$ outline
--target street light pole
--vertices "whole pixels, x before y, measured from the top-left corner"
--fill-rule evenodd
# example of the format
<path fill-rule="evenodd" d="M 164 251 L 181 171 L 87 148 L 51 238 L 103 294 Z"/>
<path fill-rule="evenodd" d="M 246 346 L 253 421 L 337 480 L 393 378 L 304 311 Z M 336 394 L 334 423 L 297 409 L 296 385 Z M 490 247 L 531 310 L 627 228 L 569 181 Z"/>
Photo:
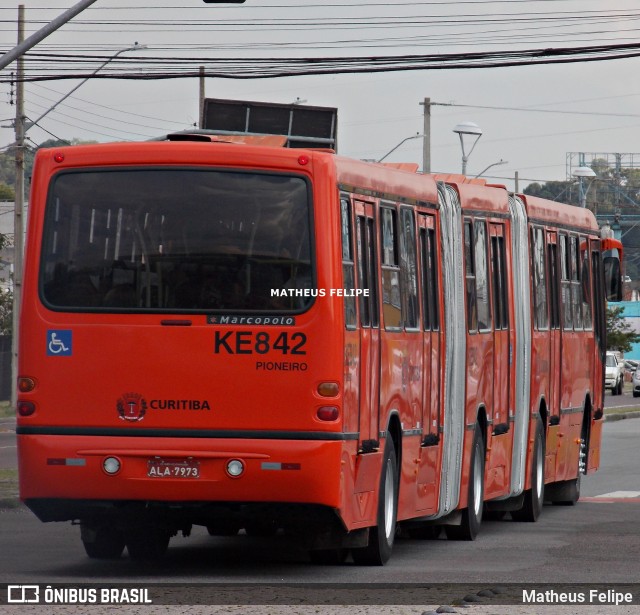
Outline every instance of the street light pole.
<path fill-rule="evenodd" d="M 579 187 L 579 197 L 580 207 L 586 208 L 586 204 L 587 194 L 591 184 L 588 185 L 585 191 L 583 180 L 584 182 L 584 178 L 592 178 L 596 177 L 596 173 L 589 167 L 585 166 L 581 166 L 573 169 L 572 175 L 578 179 Z"/>
<path fill-rule="evenodd" d="M 413 139 L 420 138 L 424 138 L 425 135 L 421 134 L 418 133 L 418 134 L 410 136 L 402 140 L 382 157 L 381 158 L 377 160 L 377 162 L 381 162 L 397 149 L 406 142 Z"/>
<path fill-rule="evenodd" d="M 468 159 L 475 147 L 475 146 L 483 133 L 481 128 L 477 124 L 467 121 L 456 125 L 452 130 L 459 135 L 462 152 L 462 174 L 466 176 L 467 165 Z M 471 147 L 471 148 L 467 154 L 465 150 L 464 139 L 464 135 L 469 135 L 475 138 Z"/>
<path fill-rule="evenodd" d="M 97 1 L 95 0 L 82 0 L 25 40 L 20 42 L 19 44 L 0 58 L 0 69 L 4 68 L 38 43 L 72 19 L 76 15 Z"/>
<path fill-rule="evenodd" d="M 19 56 L 17 64 L 15 138 L 15 191 L 14 214 L 14 240 L 12 316 L 12 332 L 11 375 L 12 379 L 11 396 L 12 407 L 16 407 L 17 393 L 15 386 L 18 376 L 19 314 L 21 305 L 22 283 L 22 263 L 24 228 L 23 216 L 24 204 L 25 149 L 24 126 L 24 83 L 23 79 L 24 67 L 23 58 Z M 18 14 L 18 45 L 24 40 L 25 20 L 25 7 L 21 3 Z"/>
<path fill-rule="evenodd" d="M 473 177 L 477 178 L 484 174 L 486 171 L 495 166 L 501 165 L 508 164 L 508 161 L 500 160 L 500 161 L 493 163 L 489 165 L 482 171 Z"/>
<path fill-rule="evenodd" d="M 119 50 L 111 56 L 87 77 L 81 81 L 63 97 L 56 102 L 53 106 L 48 109 L 35 120 L 26 124 L 24 130 L 25 132 L 38 123 L 42 119 L 52 111 L 60 104 L 70 96 L 84 84 L 107 65 L 121 54 L 128 51 L 134 51 L 144 49 L 146 49 L 146 45 L 140 45 L 136 41 L 133 46 Z"/>

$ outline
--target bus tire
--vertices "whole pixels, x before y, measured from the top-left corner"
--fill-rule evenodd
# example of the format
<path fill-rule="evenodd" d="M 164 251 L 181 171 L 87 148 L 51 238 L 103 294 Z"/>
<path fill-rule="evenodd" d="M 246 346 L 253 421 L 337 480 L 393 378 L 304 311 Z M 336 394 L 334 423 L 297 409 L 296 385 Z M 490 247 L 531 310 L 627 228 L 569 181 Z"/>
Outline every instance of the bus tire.
<path fill-rule="evenodd" d="M 577 478 L 552 484 L 551 494 L 548 499 L 555 505 L 560 506 L 574 506 L 578 501 L 580 494 L 580 473 Z"/>
<path fill-rule="evenodd" d="M 110 527 L 92 528 L 81 524 L 81 538 L 87 556 L 93 559 L 116 559 L 120 558 L 125 547 L 125 539 L 123 533 Z"/>
<path fill-rule="evenodd" d="M 134 532 L 128 533 L 126 541 L 127 548 L 130 558 L 136 561 L 151 561 L 162 558 L 165 554 L 167 550 L 171 536 L 168 531 L 157 528 L 139 528 Z"/>
<path fill-rule="evenodd" d="M 523 506 L 520 510 L 512 511 L 511 516 L 515 521 L 528 522 L 535 522 L 538 518 L 541 512 L 544 500 L 544 475 L 545 443 L 544 432 L 542 422 L 538 417 L 537 422 L 532 460 L 531 475 L 531 489 L 527 490 L 525 494 Z"/>
<path fill-rule="evenodd" d="M 352 556 L 355 563 L 359 565 L 384 565 L 390 557 L 393 546 L 396 528 L 397 515 L 398 481 L 397 462 L 394 444 L 389 433 L 386 439 L 385 449 L 381 473 L 377 512 L 377 525 L 369 529 L 368 545 L 363 548 L 352 549 Z"/>
<path fill-rule="evenodd" d="M 444 527 L 448 539 L 455 540 L 475 540 L 481 526 L 484 502 L 485 444 L 480 427 L 476 422 L 470 467 L 468 494 L 468 505 L 462 512 L 461 525 L 448 525 Z"/>

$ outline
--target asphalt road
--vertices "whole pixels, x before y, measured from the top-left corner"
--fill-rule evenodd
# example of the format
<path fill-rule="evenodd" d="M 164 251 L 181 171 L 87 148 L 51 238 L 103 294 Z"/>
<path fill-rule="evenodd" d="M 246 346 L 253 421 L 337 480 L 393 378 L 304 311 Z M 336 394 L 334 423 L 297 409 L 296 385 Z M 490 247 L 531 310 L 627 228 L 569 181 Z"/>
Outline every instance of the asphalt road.
<path fill-rule="evenodd" d="M 461 583 L 558 582 L 635 582 L 640 565 L 640 465 L 640 419 L 605 423 L 602 468 L 597 474 L 583 478 L 581 501 L 574 507 L 546 506 L 538 524 L 521 524 L 509 520 L 485 522 L 476 542 L 455 542 L 444 539 L 430 540 L 398 539 L 390 562 L 384 567 L 359 567 L 349 563 L 339 566 L 319 566 L 310 564 L 306 553 L 283 538 L 259 539 L 242 536 L 231 538 L 211 538 L 202 528 L 195 528 L 192 537 L 173 537 L 167 556 L 161 563 L 144 566 L 125 557 L 117 561 L 96 561 L 87 559 L 80 541 L 78 528 L 66 523 L 41 523 L 28 511 L 22 508 L 0 511 L 0 578 L 10 582 L 91 582 L 95 581 L 177 583 L 191 582 L 256 583 L 392 583 L 457 582 Z"/>

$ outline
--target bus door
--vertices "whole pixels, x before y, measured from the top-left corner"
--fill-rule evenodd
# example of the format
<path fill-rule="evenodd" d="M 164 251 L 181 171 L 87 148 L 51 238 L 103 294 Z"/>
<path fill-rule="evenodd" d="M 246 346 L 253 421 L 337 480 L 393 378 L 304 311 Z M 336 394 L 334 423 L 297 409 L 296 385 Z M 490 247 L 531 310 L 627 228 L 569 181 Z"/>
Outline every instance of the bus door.
<path fill-rule="evenodd" d="M 492 490 L 502 492 L 510 479 L 508 473 L 511 456 L 511 443 L 513 435 L 509 420 L 510 380 L 511 367 L 510 344 L 508 291 L 506 269 L 506 245 L 504 224 L 489 223 L 491 281 L 493 300 L 493 380 L 492 437 L 487 459 L 487 466 L 490 470 L 487 487 L 488 495 Z"/>
<path fill-rule="evenodd" d="M 547 231 L 546 240 L 549 292 L 549 324 L 548 361 L 548 391 L 547 398 L 549 415 L 546 448 L 545 477 L 557 479 L 559 471 L 563 471 L 564 457 L 562 449 L 564 436 L 563 429 L 560 424 L 561 418 L 561 378 L 562 366 L 561 362 L 562 328 L 566 328 L 571 325 L 570 294 L 567 301 L 566 293 L 571 291 L 566 289 L 567 269 L 567 260 L 564 254 L 567 247 L 565 235 L 559 236 L 556 231 Z"/>
<path fill-rule="evenodd" d="M 418 214 L 420 263 L 423 322 L 422 416 L 420 420 L 422 428 L 420 464 L 417 486 L 418 492 L 418 510 L 437 510 L 437 500 L 436 477 L 440 476 L 438 465 L 439 453 L 442 445 L 441 430 L 443 423 L 440 384 L 441 329 L 440 322 L 440 290 L 438 270 L 438 254 L 434 215 Z"/>
<path fill-rule="evenodd" d="M 504 224 L 489 224 L 494 315 L 494 405 L 493 410 L 494 436 L 509 431 L 510 358 L 509 343 L 509 331 L 506 268 Z"/>
<path fill-rule="evenodd" d="M 360 435 L 359 450 L 363 452 L 370 452 L 378 447 L 380 366 L 380 334 L 378 288 L 377 274 L 378 268 L 376 253 L 374 209 L 372 202 L 355 201 L 356 223 L 356 249 L 358 284 L 359 289 L 369 293 L 359 295 L 360 343 L 360 360 L 359 431 Z"/>
<path fill-rule="evenodd" d="M 561 360 L 560 286 L 558 255 L 558 240 L 556 231 L 547 231 L 547 247 L 549 291 L 549 330 L 550 334 L 549 343 L 549 406 L 548 410 L 551 418 L 550 424 L 557 424 L 560 418 L 560 398 L 561 376 L 562 369 Z"/>
<path fill-rule="evenodd" d="M 600 464 L 600 452 L 603 421 L 604 391 L 604 364 L 606 353 L 606 322 L 603 265 L 599 242 L 591 240 L 591 283 L 586 283 L 585 294 L 593 306 L 592 321 L 595 337 L 595 343 L 594 372 L 592 377 L 593 389 L 594 418 L 598 420 L 591 420 L 586 463 L 587 467 L 587 472 L 596 470 Z"/>

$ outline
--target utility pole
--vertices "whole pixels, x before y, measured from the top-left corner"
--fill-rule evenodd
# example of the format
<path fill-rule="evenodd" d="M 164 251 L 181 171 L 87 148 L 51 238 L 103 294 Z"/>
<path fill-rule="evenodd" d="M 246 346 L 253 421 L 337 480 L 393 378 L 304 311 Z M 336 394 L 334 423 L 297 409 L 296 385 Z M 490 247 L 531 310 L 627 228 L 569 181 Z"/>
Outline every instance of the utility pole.
<path fill-rule="evenodd" d="M 424 137 L 423 144 L 423 173 L 427 174 L 431 172 L 431 148 L 430 144 L 431 138 L 431 98 L 424 98 L 424 101 L 420 104 L 424 106 L 424 128 L 423 133 Z"/>
<path fill-rule="evenodd" d="M 16 150 L 15 157 L 15 193 L 14 226 L 13 308 L 12 329 L 12 406 L 15 407 L 16 401 L 16 386 L 18 374 L 19 318 L 21 302 L 24 225 L 23 221 L 25 164 L 24 145 L 24 65 L 23 58 L 21 55 L 17 61 L 16 104 L 15 131 Z M 24 33 L 25 9 L 23 4 L 18 6 L 18 47 L 24 40 Z"/>
<path fill-rule="evenodd" d="M 82 0 L 45 26 L 25 40 L 23 39 L 19 41 L 17 46 L 7 53 L 0 57 L 0 69 L 4 68 L 38 43 L 65 24 L 76 15 L 93 4 L 97 0 Z"/>
<path fill-rule="evenodd" d="M 204 111 L 205 89 L 205 67 L 200 65 L 199 72 L 199 128 L 204 128 Z"/>

